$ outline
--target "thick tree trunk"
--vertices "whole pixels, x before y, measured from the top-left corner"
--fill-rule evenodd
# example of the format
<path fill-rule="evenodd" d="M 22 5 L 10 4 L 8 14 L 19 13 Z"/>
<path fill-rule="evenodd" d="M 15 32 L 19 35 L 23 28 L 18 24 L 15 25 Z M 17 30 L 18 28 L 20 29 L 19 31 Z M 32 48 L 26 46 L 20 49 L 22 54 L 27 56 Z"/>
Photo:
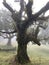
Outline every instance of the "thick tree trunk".
<path fill-rule="evenodd" d="M 17 57 L 18 63 L 20 63 L 22 64 L 30 62 L 29 58 L 27 54 L 27 40 L 25 40 L 23 35 L 21 35 L 20 37 L 19 35 L 18 42 L 18 46 L 17 55 L 16 59 Z"/>
<path fill-rule="evenodd" d="M 27 45 L 26 44 L 24 45 L 18 45 L 18 49 L 17 54 L 18 62 L 21 63 L 26 63 L 30 62 L 29 58 L 27 54 Z"/>

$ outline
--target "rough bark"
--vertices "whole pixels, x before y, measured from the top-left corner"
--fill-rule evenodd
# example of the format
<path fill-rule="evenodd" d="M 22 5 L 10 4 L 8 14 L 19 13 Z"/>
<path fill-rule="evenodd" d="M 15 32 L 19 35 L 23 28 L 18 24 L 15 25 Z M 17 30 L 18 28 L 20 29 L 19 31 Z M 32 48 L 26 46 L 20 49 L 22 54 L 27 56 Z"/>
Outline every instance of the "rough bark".
<path fill-rule="evenodd" d="M 18 62 L 22 64 L 23 63 L 31 62 L 30 61 L 27 53 L 27 45 L 25 44 L 21 44 L 23 45 L 18 44 L 17 56 L 16 58 L 18 59 Z"/>
<path fill-rule="evenodd" d="M 25 63 L 30 62 L 27 52 L 27 45 L 28 41 L 26 40 L 25 31 L 24 32 L 22 27 L 22 30 L 19 32 L 17 37 L 19 37 L 17 39 L 18 43 L 18 47 L 17 54 L 17 58 L 18 62 L 22 64 L 23 63 Z"/>

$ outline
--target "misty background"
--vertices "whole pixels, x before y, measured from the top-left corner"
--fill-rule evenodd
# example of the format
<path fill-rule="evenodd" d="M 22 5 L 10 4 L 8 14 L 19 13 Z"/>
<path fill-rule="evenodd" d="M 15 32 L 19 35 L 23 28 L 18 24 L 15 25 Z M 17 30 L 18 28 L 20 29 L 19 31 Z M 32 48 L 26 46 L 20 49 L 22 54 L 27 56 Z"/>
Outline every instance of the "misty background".
<path fill-rule="evenodd" d="M 38 37 L 41 38 L 45 38 L 43 37 L 48 38 L 46 41 L 42 40 L 42 43 L 49 43 L 49 37 L 48 39 L 49 35 L 49 19 L 47 23 L 46 21 L 47 28 L 44 30 L 45 29 L 40 29 L 40 31 Z M 35 13 L 39 11 L 49 0 L 40 0 L 42 1 L 38 0 L 34 0 L 34 4 L 32 8 L 33 9 L 33 13 Z M 10 4 L 11 8 L 12 6 L 15 11 L 15 8 L 18 12 L 20 9 L 20 3 L 18 1 L 17 4 L 13 1 L 15 0 L 9 0 L 11 1 L 7 0 L 8 4 Z M 4 39 L 1 35 L 0 37 L 0 44 L 2 45 L 3 43 L 3 45 L 7 43 L 8 41 L 8 39 Z M 10 15 L 9 16 L 12 14 L 4 7 L 2 3 L 4 1 L 2 0 L 0 2 L 0 11 L 4 10 L 8 11 Z M 11 40 L 12 45 L 13 43 L 17 43 L 16 40 L 16 36 L 14 36 Z M 49 11 L 47 11 L 45 15 L 45 16 L 49 15 Z M 8 15 L 9 14 L 5 14 L 5 17 L 6 15 L 8 19 Z M 27 4 L 28 0 L 27 1 L 25 0 Z M 9 19 L 11 22 L 12 20 Z M 6 17 L 4 18 L 6 19 Z M 39 5 L 39 3 L 40 3 L 40 4 Z M 4 16 L 3 15 L 3 17 L 4 17 Z M 4 22 L 4 19 L 3 20 Z M 1 19 L 1 21 L 2 21 L 2 20 Z M 4 25 L 4 24 L 3 23 L 3 25 Z M 1 26 L 1 25 L 0 24 L 0 26 Z M 31 28 L 30 27 L 30 29 L 31 29 Z"/>

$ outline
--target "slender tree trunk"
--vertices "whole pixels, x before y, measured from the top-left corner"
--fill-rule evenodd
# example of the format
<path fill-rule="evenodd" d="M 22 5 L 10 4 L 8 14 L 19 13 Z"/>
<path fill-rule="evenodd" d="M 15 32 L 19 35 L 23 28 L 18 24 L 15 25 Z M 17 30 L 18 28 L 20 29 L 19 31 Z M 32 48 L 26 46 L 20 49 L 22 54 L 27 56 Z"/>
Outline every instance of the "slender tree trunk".
<path fill-rule="evenodd" d="M 10 46 L 11 46 L 11 39 L 9 37 L 7 45 Z"/>

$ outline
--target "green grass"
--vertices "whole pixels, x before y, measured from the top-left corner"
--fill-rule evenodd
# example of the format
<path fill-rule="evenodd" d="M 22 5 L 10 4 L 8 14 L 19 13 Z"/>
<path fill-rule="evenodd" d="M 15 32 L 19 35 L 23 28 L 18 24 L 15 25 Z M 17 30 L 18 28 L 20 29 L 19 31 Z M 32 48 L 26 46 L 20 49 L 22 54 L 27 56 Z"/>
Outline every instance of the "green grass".
<path fill-rule="evenodd" d="M 15 54 L 14 52 L 0 52 L 0 65 L 9 65 L 9 63 L 11 59 Z"/>
<path fill-rule="evenodd" d="M 33 45 L 28 45 L 28 50 L 27 48 L 29 59 L 30 57 L 31 63 L 25 64 L 26 65 L 49 65 L 49 48 L 45 46 L 40 46 L 40 47 L 35 45 L 31 46 Z M 11 59 L 11 58 L 17 53 L 12 51 L 10 52 L 4 52 L 0 51 L 0 65 L 11 65 L 9 63 Z M 17 64 L 16 63 L 16 65 L 17 65 Z"/>
<path fill-rule="evenodd" d="M 33 46 L 29 47 L 31 46 L 27 47 L 31 49 L 28 50 L 28 55 L 29 55 L 33 65 L 49 65 L 49 48 L 48 48 L 45 46 L 39 46 L 41 47 L 37 46 Z"/>

